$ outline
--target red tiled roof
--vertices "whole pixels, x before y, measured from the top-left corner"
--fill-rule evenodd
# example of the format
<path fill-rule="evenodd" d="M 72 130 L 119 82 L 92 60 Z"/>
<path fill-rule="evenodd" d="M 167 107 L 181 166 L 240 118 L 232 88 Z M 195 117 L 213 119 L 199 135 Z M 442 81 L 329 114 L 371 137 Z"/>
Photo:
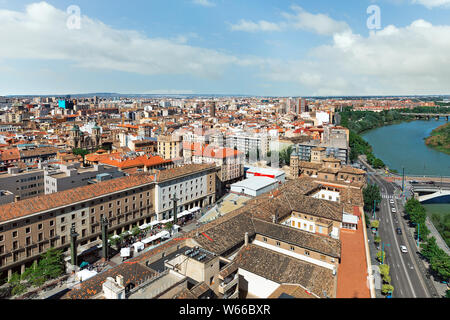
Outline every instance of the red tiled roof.
<path fill-rule="evenodd" d="M 129 188 L 150 183 L 153 181 L 153 175 L 143 174 L 136 175 L 119 178 L 86 186 L 71 189 L 51 194 L 39 196 L 12 203 L 5 204 L 0 206 L 0 222 L 17 218 L 55 208 L 72 204 L 81 201 L 108 194 Z"/>
<path fill-rule="evenodd" d="M 371 296 L 368 284 L 368 269 L 366 255 L 365 242 L 362 223 L 358 223 L 358 227 L 357 230 L 351 230 L 341 229 L 340 235 L 341 245 L 341 262 L 339 266 L 337 292 L 337 298 L 370 298 Z M 353 208 L 353 213 L 359 217 L 361 216 L 359 207 L 355 206 Z"/>

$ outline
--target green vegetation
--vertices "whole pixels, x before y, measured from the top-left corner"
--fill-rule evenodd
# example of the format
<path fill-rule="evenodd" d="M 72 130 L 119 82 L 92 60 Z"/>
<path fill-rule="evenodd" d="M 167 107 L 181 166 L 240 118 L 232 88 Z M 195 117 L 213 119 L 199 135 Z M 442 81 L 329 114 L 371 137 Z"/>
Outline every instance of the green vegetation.
<path fill-rule="evenodd" d="M 22 276 L 14 272 L 8 282 L 12 288 L 11 295 L 19 295 L 27 291 L 30 286 L 38 287 L 42 286 L 45 282 L 59 277 L 64 274 L 65 271 L 63 255 L 61 250 L 58 250 L 51 248 L 41 255 L 39 262 L 35 261 L 32 266 L 26 268 Z"/>
<path fill-rule="evenodd" d="M 435 213 L 431 215 L 431 220 L 438 231 L 442 237 L 449 247 L 450 247 L 450 211 L 449 213 L 443 214 L 439 214 Z"/>
<path fill-rule="evenodd" d="M 377 254 L 377 260 L 382 263 L 386 262 L 385 261 L 385 255 L 386 257 L 385 251 L 378 251 Z"/>
<path fill-rule="evenodd" d="M 448 282 L 450 279 L 450 256 L 445 251 L 438 247 L 435 237 L 428 238 L 429 230 L 425 227 L 426 214 L 425 209 L 418 200 L 413 198 L 408 200 L 405 206 L 405 210 L 411 223 L 416 225 L 416 237 L 418 228 L 417 224 L 420 224 L 420 236 L 419 240 L 422 242 L 420 246 L 421 248 L 421 254 L 429 261 L 431 270 L 440 278 Z"/>
<path fill-rule="evenodd" d="M 419 232 L 419 239 L 426 239 L 430 232 L 426 226 L 425 223 L 427 215 L 424 207 L 420 203 L 417 199 L 413 198 L 408 200 L 405 206 L 405 210 L 411 223 L 415 225 L 416 231 L 416 238 Z"/>
<path fill-rule="evenodd" d="M 450 154 L 450 123 L 447 123 L 441 126 L 440 126 L 432 131 L 430 135 L 425 141 L 426 145 L 431 147 L 441 152 L 445 153 Z"/>
<path fill-rule="evenodd" d="M 379 225 L 379 220 L 373 220 L 371 223 L 371 227 L 377 229 L 378 229 Z"/>
<path fill-rule="evenodd" d="M 279 153 L 279 158 L 280 164 L 283 163 L 289 166 L 290 164 L 290 158 L 293 151 L 293 150 L 292 146 L 287 147 L 289 148 L 284 149 L 280 152 Z"/>
<path fill-rule="evenodd" d="M 377 209 L 378 205 L 381 201 L 381 194 L 379 188 L 376 184 L 369 184 L 363 189 L 364 209 L 366 211 L 373 211 L 374 203 L 376 200 L 376 207 Z"/>
<path fill-rule="evenodd" d="M 360 134 L 368 130 L 403 121 L 413 119 L 413 116 L 409 116 L 401 115 L 400 113 L 406 110 L 384 110 L 380 112 L 366 111 L 354 111 L 350 108 L 346 108 L 340 113 L 341 119 L 341 125 L 356 133 L 356 134 Z"/>
<path fill-rule="evenodd" d="M 388 284 L 383 284 L 382 289 L 382 293 L 386 295 L 389 293 L 393 293 L 394 287 L 392 285 Z"/>
<path fill-rule="evenodd" d="M 419 113 L 433 113 L 446 114 L 450 114 L 450 108 L 447 107 L 450 106 L 450 104 L 442 103 L 436 103 L 440 106 L 436 107 L 416 107 L 412 109 L 400 109 L 397 111 L 404 113 L 412 113 L 410 114 Z"/>
<path fill-rule="evenodd" d="M 384 111 L 380 112 L 364 111 L 353 111 L 352 108 L 346 108 L 340 113 L 341 119 L 341 125 L 349 129 L 350 133 L 349 138 L 349 142 L 351 150 L 350 155 L 350 159 L 352 162 L 357 159 L 359 155 L 366 155 L 368 163 L 376 169 L 386 167 L 382 160 L 375 157 L 372 152 L 372 147 L 360 135 L 362 132 L 389 124 L 393 123 L 397 121 L 402 121 L 409 118 L 408 116 L 402 116 L 396 111 Z"/>

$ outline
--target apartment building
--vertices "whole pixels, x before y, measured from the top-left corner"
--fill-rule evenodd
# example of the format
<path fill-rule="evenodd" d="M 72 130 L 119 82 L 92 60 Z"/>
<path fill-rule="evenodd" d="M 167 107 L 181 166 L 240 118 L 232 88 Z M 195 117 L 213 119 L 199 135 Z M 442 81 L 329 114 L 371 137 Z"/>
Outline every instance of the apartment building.
<path fill-rule="evenodd" d="M 48 194 L 88 185 L 91 180 L 98 178 L 101 180 L 112 179 L 125 176 L 125 172 L 119 171 L 118 167 L 99 164 L 94 165 L 90 167 L 80 168 L 81 164 L 76 162 L 68 164 L 61 164 L 58 169 L 54 170 L 47 168 L 44 174 L 45 194 Z"/>
<path fill-rule="evenodd" d="M 174 197 L 178 198 L 177 203 L 178 213 L 196 207 L 203 207 L 214 203 L 216 199 L 216 176 L 219 169 L 213 164 L 191 164 L 181 167 L 159 171 L 156 180 L 156 189 L 155 210 L 158 220 L 164 220 L 172 218 L 174 214 L 173 210 L 174 202 Z"/>
<path fill-rule="evenodd" d="M 101 242 L 101 219 L 106 218 L 109 222 L 109 233 L 119 234 L 138 226 L 173 216 L 173 203 L 169 198 L 175 194 L 179 199 L 179 211 L 196 206 L 201 207 L 215 201 L 215 185 L 216 167 L 212 165 L 193 165 L 160 171 L 154 174 L 142 173 L 97 183 L 7 204 L 0 206 L 0 270 L 1 278 L 10 277 L 13 272 L 22 272 L 46 250 L 52 247 L 61 249 L 68 254 L 70 245 L 70 231 L 73 225 L 79 236 L 77 242 L 79 255 L 89 254 L 96 250 Z"/>
<path fill-rule="evenodd" d="M 0 172 L 0 188 L 8 191 L 12 192 L 17 200 L 21 200 L 26 199 L 40 195 L 44 194 L 45 189 L 44 186 L 44 170 L 41 165 L 40 168 L 32 169 L 21 169 L 17 167 L 9 167 L 7 172 Z"/>
<path fill-rule="evenodd" d="M 157 141 L 157 149 L 158 154 L 162 156 L 166 160 L 174 159 L 182 157 L 182 146 L 183 136 L 174 134 L 172 135 L 162 135 L 158 136 Z"/>

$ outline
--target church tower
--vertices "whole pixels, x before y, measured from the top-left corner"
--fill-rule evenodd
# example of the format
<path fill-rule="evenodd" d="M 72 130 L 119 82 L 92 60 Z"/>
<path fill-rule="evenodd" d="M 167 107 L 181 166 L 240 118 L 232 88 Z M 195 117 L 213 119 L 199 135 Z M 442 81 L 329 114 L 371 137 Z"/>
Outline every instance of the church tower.
<path fill-rule="evenodd" d="M 297 148 L 297 146 L 293 146 L 293 151 L 290 156 L 290 171 L 291 175 L 295 178 L 299 176 L 299 156 Z"/>

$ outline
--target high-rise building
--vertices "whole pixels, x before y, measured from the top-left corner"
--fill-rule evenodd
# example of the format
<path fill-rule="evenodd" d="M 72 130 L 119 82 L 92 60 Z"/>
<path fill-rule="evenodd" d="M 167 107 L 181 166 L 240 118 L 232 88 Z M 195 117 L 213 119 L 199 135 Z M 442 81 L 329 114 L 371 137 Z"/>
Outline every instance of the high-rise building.
<path fill-rule="evenodd" d="M 215 117 L 216 107 L 216 101 L 215 103 L 214 101 L 210 103 L 210 115 L 211 117 Z"/>

